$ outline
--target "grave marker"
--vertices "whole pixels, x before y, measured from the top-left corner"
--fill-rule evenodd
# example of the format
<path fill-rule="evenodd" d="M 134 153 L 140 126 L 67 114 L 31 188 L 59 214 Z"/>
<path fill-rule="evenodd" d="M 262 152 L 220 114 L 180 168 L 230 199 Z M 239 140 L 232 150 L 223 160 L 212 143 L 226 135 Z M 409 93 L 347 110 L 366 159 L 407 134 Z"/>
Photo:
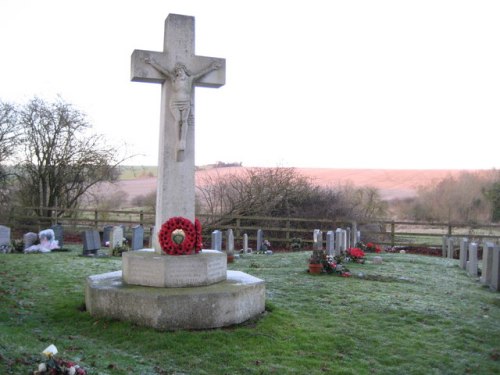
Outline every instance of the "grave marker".
<path fill-rule="evenodd" d="M 58 243 L 59 248 L 63 248 L 64 238 L 64 233 L 63 226 L 60 224 L 56 224 L 51 227 L 52 231 L 53 229 L 55 240 L 59 242 Z"/>
<path fill-rule="evenodd" d="M 468 256 L 469 261 L 467 263 L 467 270 L 470 276 L 477 277 L 478 273 L 478 258 L 477 253 L 478 247 L 477 243 L 470 243 L 469 247 Z"/>
<path fill-rule="evenodd" d="M 328 256 L 334 256 L 334 232 L 330 230 L 331 231 L 327 231 L 326 236 L 326 251 Z"/>
<path fill-rule="evenodd" d="M 95 230 L 86 230 L 82 232 L 83 251 L 82 255 L 87 256 L 97 255 L 98 251 L 101 247 L 99 232 Z"/>
<path fill-rule="evenodd" d="M 465 270 L 466 268 L 468 251 L 467 253 L 468 247 L 468 242 L 469 242 L 468 238 L 462 238 L 460 242 L 460 243 L 459 264 L 461 268 Z"/>
<path fill-rule="evenodd" d="M 36 243 L 38 239 L 38 234 L 33 232 L 29 232 L 23 235 L 23 242 L 24 246 L 23 250 L 25 250 L 27 249 Z"/>
<path fill-rule="evenodd" d="M 137 225 L 133 227 L 132 228 L 131 251 L 132 250 L 139 250 L 143 248 L 144 246 L 144 227 L 141 225 Z"/>

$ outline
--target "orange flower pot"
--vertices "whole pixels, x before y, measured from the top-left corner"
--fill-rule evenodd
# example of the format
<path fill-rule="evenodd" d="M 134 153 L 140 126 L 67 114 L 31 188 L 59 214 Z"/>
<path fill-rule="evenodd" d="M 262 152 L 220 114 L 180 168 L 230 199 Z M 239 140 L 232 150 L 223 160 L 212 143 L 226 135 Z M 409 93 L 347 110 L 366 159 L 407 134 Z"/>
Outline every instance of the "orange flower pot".
<path fill-rule="evenodd" d="M 314 274 L 319 274 L 321 273 L 323 268 L 322 264 L 309 264 L 309 273 Z"/>

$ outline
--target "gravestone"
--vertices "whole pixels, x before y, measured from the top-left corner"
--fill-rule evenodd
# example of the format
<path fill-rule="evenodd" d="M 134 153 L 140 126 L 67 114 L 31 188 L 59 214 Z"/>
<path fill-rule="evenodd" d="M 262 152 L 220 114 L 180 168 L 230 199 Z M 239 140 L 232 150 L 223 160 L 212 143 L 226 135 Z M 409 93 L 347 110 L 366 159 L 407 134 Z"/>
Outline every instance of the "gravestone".
<path fill-rule="evenodd" d="M 214 230 L 212 233 L 211 238 L 211 249 L 221 251 L 222 249 L 222 232 L 218 230 Z"/>
<path fill-rule="evenodd" d="M 243 236 L 243 253 L 245 254 L 249 252 L 248 241 L 248 234 L 245 233 Z"/>
<path fill-rule="evenodd" d="M 482 273 L 480 279 L 481 284 L 489 285 L 491 284 L 493 267 L 493 252 L 494 244 L 490 242 L 484 242 L 482 245 L 483 252 L 482 253 Z"/>
<path fill-rule="evenodd" d="M 357 224 L 354 220 L 351 225 L 352 225 L 352 243 L 355 247 L 357 243 L 360 242 L 360 234 L 357 228 Z"/>
<path fill-rule="evenodd" d="M 234 234 L 232 229 L 228 229 L 226 232 L 226 250 L 227 254 L 233 254 L 234 252 Z"/>
<path fill-rule="evenodd" d="M 94 316 L 121 319 L 162 330 L 189 329 L 205 329 L 237 324 L 261 314 L 265 308 L 265 286 L 264 281 L 239 271 L 227 271 L 227 255 L 217 250 L 203 250 L 197 254 L 176 256 L 163 254 L 158 238 L 158 233 L 165 222 L 174 217 L 182 217 L 194 223 L 195 192 L 194 137 L 194 86 L 219 87 L 225 83 L 225 60 L 194 55 L 194 17 L 170 14 L 165 21 L 164 52 L 135 50 L 132 55 L 132 81 L 161 83 L 162 96 L 161 101 L 157 198 L 155 222 L 154 245 L 155 252 L 141 251 L 125 252 L 122 257 L 122 271 L 88 277 L 86 288 L 86 308 Z"/>
<path fill-rule="evenodd" d="M 449 237 L 447 240 L 447 256 L 449 259 L 453 259 L 454 255 L 454 245 L 455 241 L 453 237 Z"/>
<path fill-rule="evenodd" d="M 36 243 L 38 239 L 38 234 L 33 232 L 29 232 L 23 235 L 23 242 L 24 246 L 23 250 L 25 250 L 27 249 Z"/>
<path fill-rule="evenodd" d="M 341 248 L 342 252 L 346 252 L 347 248 L 348 250 L 347 243 L 347 231 L 345 229 L 341 229 Z"/>
<path fill-rule="evenodd" d="M 123 246 L 124 232 L 123 227 L 121 226 L 114 226 L 110 234 L 109 241 L 109 247 L 112 249 Z"/>
<path fill-rule="evenodd" d="M 467 253 L 468 247 L 468 242 L 469 242 L 468 238 L 462 238 L 460 241 L 459 266 L 461 266 L 459 267 L 465 270 L 466 268 L 468 251 Z"/>
<path fill-rule="evenodd" d="M 141 225 L 137 225 L 132 227 L 132 229 L 131 250 L 139 250 L 143 248 L 144 246 L 144 227 Z"/>
<path fill-rule="evenodd" d="M 447 253 L 448 245 L 448 236 L 443 236 L 442 239 L 442 257 L 446 257 Z"/>
<path fill-rule="evenodd" d="M 477 253 L 478 249 L 478 244 L 476 243 L 470 243 L 468 253 L 468 255 L 467 270 L 470 276 L 477 277 L 478 273 L 478 257 Z"/>
<path fill-rule="evenodd" d="M 490 289 L 494 291 L 500 291 L 500 245 L 496 244 L 495 244 L 491 250 L 492 254 L 491 280 L 489 286 L 490 284 Z"/>
<path fill-rule="evenodd" d="M 55 239 L 58 243 L 59 248 L 63 249 L 64 237 L 64 233 L 63 226 L 60 224 L 56 224 L 51 227 L 52 231 L 53 229 Z"/>
<path fill-rule="evenodd" d="M 348 227 L 346 229 L 346 248 L 350 248 L 355 246 L 356 243 L 352 244 L 351 243 L 351 229 L 352 228 Z"/>
<path fill-rule="evenodd" d="M 259 252 L 263 250 L 263 233 L 262 229 L 258 229 L 257 232 L 256 247 L 256 251 Z"/>
<path fill-rule="evenodd" d="M 335 240 L 334 242 L 335 256 L 340 256 L 342 253 L 341 243 L 342 241 L 342 230 L 339 228 L 338 227 L 335 231 Z"/>
<path fill-rule="evenodd" d="M 322 250 L 323 248 L 323 235 L 321 230 L 317 229 L 316 228 L 313 232 L 313 250 Z"/>
<path fill-rule="evenodd" d="M 335 238 L 334 232 L 330 230 L 331 231 L 327 231 L 326 236 L 326 252 L 328 256 L 334 256 L 334 236 Z"/>
<path fill-rule="evenodd" d="M 101 246 L 101 242 L 99 232 L 95 230 L 86 230 L 82 232 L 83 251 L 82 256 L 93 256 L 98 254 L 98 250 L 100 250 Z"/>
<path fill-rule="evenodd" d="M 103 227 L 102 246 L 107 246 L 111 247 L 110 242 L 110 238 L 113 227 L 112 225 L 106 225 Z"/>
<path fill-rule="evenodd" d="M 11 242 L 11 230 L 10 228 L 6 226 L 0 225 L 0 249 L 4 249 L 4 253 L 10 250 Z"/>

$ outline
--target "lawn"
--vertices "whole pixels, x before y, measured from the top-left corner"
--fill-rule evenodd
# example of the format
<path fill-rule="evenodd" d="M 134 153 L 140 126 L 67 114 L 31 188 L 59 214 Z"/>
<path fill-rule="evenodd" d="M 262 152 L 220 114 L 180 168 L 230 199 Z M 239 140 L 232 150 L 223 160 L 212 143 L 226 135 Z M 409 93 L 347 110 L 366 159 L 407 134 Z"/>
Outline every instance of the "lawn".
<path fill-rule="evenodd" d="M 243 271 L 265 280 L 267 293 L 266 312 L 260 319 L 235 327 L 202 331 L 160 332 L 125 322 L 93 318 L 84 310 L 84 284 L 86 276 L 121 269 L 121 258 L 81 258 L 82 245 L 73 245 L 69 251 L 46 254 L 0 254 L 0 374 L 26 374 L 35 369 L 42 358 L 40 352 L 51 343 L 57 346 L 59 357 L 77 362 L 91 374 L 485 374 L 500 373 L 500 293 L 491 292 L 459 268 L 457 260 L 406 254 L 382 254 L 385 263 L 378 265 L 370 263 L 371 253 L 366 264 L 348 264 L 353 276 L 349 278 L 327 275 L 314 276 L 306 273 L 308 252 L 248 255 L 229 265 L 230 269 Z"/>

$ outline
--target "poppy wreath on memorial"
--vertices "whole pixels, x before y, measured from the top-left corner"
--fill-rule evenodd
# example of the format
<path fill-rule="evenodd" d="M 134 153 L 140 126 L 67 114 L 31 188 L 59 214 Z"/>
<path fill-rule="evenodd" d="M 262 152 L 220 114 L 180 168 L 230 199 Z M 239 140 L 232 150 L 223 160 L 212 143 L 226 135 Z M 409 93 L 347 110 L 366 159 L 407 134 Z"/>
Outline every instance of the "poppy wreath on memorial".
<path fill-rule="evenodd" d="M 169 255 L 188 255 L 199 252 L 201 248 L 201 225 L 199 222 L 194 224 L 189 220 L 183 217 L 172 217 L 162 225 L 158 235 L 160 245 L 163 252 Z"/>

